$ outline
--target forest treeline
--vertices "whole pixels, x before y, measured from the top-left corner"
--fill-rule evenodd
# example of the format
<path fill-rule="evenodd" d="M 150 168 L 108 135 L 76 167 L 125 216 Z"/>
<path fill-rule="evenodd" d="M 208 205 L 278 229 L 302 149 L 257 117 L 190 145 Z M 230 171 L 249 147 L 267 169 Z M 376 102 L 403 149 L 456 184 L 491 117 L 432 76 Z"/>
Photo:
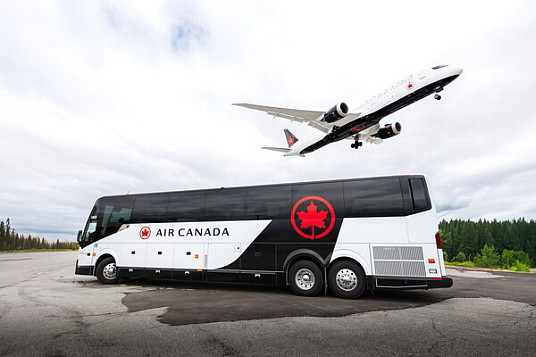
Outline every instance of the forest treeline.
<path fill-rule="evenodd" d="M 483 255 L 489 256 L 492 261 L 499 261 L 494 265 L 508 265 L 507 260 L 517 260 L 523 263 L 534 266 L 536 262 L 536 221 L 520 218 L 512 221 L 482 220 L 475 221 L 461 220 L 441 221 L 439 225 L 443 246 L 443 250 L 447 260 L 452 261 L 480 261 Z"/>
<path fill-rule="evenodd" d="M 498 256 L 499 261 L 496 265 L 507 265 L 507 260 L 518 260 L 526 264 L 536 266 L 536 221 L 521 218 L 513 221 L 481 220 L 476 221 L 462 220 L 441 221 L 439 225 L 443 246 L 443 250 L 446 260 L 459 262 L 466 261 L 477 261 L 487 254 L 492 261 Z M 29 235 L 25 236 L 16 232 L 10 225 L 10 219 L 5 222 L 0 220 L 0 250 L 61 249 L 78 249 L 78 244 L 74 242 L 61 242 L 57 239 L 54 243 L 41 238 Z"/>
<path fill-rule="evenodd" d="M 50 242 L 42 238 L 30 236 L 32 235 L 25 236 L 16 232 L 10 225 L 9 217 L 5 222 L 0 220 L 0 251 L 38 250 L 74 249 L 78 249 L 78 244 L 74 242 L 60 242 L 58 238 L 55 242 Z"/>

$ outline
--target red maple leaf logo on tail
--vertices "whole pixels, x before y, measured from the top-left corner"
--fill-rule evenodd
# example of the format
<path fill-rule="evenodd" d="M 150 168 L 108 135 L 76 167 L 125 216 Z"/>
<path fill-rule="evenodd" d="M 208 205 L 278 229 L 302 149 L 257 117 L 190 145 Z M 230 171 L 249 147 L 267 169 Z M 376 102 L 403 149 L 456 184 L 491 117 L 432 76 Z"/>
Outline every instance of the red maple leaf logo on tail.
<path fill-rule="evenodd" d="M 297 213 L 298 217 L 302 222 L 300 228 L 305 229 L 311 227 L 312 231 L 312 236 L 315 237 L 314 230 L 315 227 L 320 228 L 326 228 L 324 220 L 327 218 L 328 212 L 324 210 L 317 211 L 318 207 L 312 202 L 307 206 L 307 212 L 302 211 Z"/>

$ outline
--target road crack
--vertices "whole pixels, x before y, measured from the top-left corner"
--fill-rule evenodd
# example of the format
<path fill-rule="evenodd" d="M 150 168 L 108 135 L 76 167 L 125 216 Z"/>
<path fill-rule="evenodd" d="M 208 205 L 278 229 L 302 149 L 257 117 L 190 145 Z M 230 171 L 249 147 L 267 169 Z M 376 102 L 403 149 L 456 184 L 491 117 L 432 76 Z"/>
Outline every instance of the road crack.
<path fill-rule="evenodd" d="M 198 329 L 203 332 L 208 336 L 207 341 L 210 345 L 211 344 L 215 346 L 222 351 L 222 356 L 234 357 L 235 356 L 240 356 L 240 352 L 236 349 L 228 344 L 217 336 L 213 332 L 206 330 L 199 326 L 197 326 Z"/>
<path fill-rule="evenodd" d="M 432 344 L 429 348 L 427 352 L 435 356 L 439 356 L 443 354 L 437 354 L 432 351 L 438 347 L 438 346 L 442 344 L 456 341 L 456 338 L 447 336 L 442 332 L 439 330 L 433 317 L 432 315 L 431 319 L 432 325 L 434 331 L 441 336 L 442 340 L 437 341 Z"/>

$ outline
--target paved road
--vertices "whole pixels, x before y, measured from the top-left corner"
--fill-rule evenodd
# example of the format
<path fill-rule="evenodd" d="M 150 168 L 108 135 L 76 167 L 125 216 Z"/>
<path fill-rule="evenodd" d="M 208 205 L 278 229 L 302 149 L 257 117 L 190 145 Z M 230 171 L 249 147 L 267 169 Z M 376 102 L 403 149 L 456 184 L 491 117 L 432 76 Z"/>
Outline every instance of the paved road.
<path fill-rule="evenodd" d="M 390 355 L 425 356 L 434 355 L 533 356 L 536 349 L 536 274 L 495 273 L 449 270 L 454 279 L 454 288 L 425 291 L 399 291 L 369 294 L 357 300 L 343 300 L 330 296 L 307 298 L 294 296 L 287 289 L 267 289 L 222 285 L 186 285 L 177 283 L 139 281 L 113 286 L 104 286 L 91 277 L 74 276 L 73 272 L 76 253 L 25 253 L 0 255 L 0 356 L 89 356 L 93 355 L 156 356 L 164 355 L 185 356 L 302 356 L 349 355 L 378 356 Z"/>

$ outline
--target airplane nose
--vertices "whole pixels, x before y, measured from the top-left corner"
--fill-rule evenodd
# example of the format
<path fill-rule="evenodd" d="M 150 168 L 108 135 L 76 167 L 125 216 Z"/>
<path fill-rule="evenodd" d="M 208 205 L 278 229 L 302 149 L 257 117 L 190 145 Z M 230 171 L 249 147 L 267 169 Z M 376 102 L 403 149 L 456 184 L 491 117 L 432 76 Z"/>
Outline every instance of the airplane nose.
<path fill-rule="evenodd" d="M 463 71 L 464 70 L 460 67 L 452 67 L 453 72 L 457 75 L 460 75 Z"/>

